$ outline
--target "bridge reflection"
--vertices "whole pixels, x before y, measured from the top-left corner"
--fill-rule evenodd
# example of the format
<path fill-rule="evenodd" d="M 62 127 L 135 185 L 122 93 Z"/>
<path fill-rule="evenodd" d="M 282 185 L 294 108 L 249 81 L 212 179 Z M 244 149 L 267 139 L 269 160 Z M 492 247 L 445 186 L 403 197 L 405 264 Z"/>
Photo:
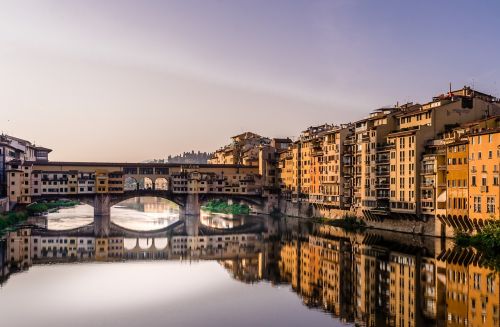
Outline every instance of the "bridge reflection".
<path fill-rule="evenodd" d="M 41 228 L 24 228 L 9 234 L 2 246 L 2 274 L 28 268 L 33 265 L 49 262 L 147 260 L 216 260 L 237 280 L 249 283 L 267 280 L 274 285 L 287 285 L 298 294 L 306 306 L 326 311 L 345 322 L 366 326 L 499 326 L 500 277 L 481 254 L 471 249 L 456 248 L 450 240 L 420 237 L 383 231 L 371 230 L 361 233 L 351 233 L 334 227 L 291 219 L 275 220 L 263 217 L 254 227 L 219 229 L 197 224 L 196 235 L 186 233 L 186 226 L 197 222 L 184 222 L 165 235 L 148 237 L 117 235 L 101 238 L 82 234 L 64 235 L 44 234 Z"/>

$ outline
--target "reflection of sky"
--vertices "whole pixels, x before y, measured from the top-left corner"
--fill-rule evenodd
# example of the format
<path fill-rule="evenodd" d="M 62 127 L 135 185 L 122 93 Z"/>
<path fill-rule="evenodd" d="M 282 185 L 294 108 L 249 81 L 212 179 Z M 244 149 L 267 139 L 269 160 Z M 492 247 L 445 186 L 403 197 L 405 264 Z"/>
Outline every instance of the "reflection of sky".
<path fill-rule="evenodd" d="M 187 262 L 165 261 L 161 262 L 141 262 L 47 265 L 33 266 L 27 274 L 14 274 L 0 290 L 0 314 L 2 326 L 86 326 L 203 326 L 207 327 L 234 326 L 248 327 L 255 326 L 340 326 L 339 322 L 326 314 L 308 309 L 296 295 L 287 287 L 271 287 L 268 283 L 246 284 L 232 279 L 224 268 L 215 261 Z"/>
<path fill-rule="evenodd" d="M 178 220 L 179 215 L 177 206 L 168 200 L 158 198 L 144 197 L 146 198 L 132 199 L 122 202 L 111 208 L 111 218 L 112 222 L 129 229 L 138 230 L 150 230 L 163 228 Z M 48 229 L 60 230 L 75 228 L 91 223 L 93 220 L 93 208 L 88 205 L 80 205 L 73 208 L 61 209 L 55 213 L 50 213 L 48 217 Z"/>

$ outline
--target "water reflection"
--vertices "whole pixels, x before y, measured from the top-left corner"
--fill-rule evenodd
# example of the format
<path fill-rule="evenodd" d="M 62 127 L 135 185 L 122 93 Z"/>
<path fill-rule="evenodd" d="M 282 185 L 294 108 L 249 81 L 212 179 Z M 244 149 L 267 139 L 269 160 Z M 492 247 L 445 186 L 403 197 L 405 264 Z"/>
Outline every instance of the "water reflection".
<path fill-rule="evenodd" d="M 201 223 L 207 226 L 216 228 L 225 229 L 229 229 L 244 225 L 249 216 L 243 215 L 237 215 L 217 214 L 201 211 Z"/>
<path fill-rule="evenodd" d="M 304 306 L 319 314 L 318 310 L 331 314 L 330 324 L 318 318 L 315 327 L 342 322 L 367 326 L 499 326 L 500 285 L 499 274 L 482 264 L 481 254 L 473 250 L 454 248 L 452 242 L 440 239 L 419 237 L 403 234 L 372 230 L 361 233 L 350 233 L 334 227 L 291 219 L 274 220 L 266 217 L 247 217 L 247 224 L 221 229 L 200 227 L 197 233 L 189 235 L 180 227 L 167 236 L 154 238 L 129 238 L 122 236 L 96 238 L 90 235 L 54 235 L 41 228 L 26 228 L 10 233 L 0 247 L 3 280 L 11 273 L 49 262 L 56 263 L 86 261 L 187 260 L 191 262 L 201 260 L 216 262 L 235 280 L 248 284 L 267 281 L 274 285 L 290 285 L 291 290 L 300 296 Z M 293 325 L 294 311 L 288 316 L 273 318 L 273 325 Z M 207 271 L 203 278 L 207 281 L 218 277 Z M 280 293 L 282 303 L 288 303 L 288 295 Z M 281 306 L 262 298 L 267 306 Z M 254 286 L 254 292 L 266 292 Z M 220 281 L 225 286 L 228 281 Z"/>
<path fill-rule="evenodd" d="M 154 197 L 139 197 L 124 201 L 116 205 L 111 208 L 111 220 L 118 225 L 133 230 L 149 230 L 160 229 L 168 226 L 178 220 L 179 214 L 179 210 L 177 205 L 165 199 Z M 90 205 L 83 204 L 70 208 L 64 208 L 49 214 L 47 220 L 49 229 L 56 230 L 66 230 L 87 225 L 93 222 L 94 210 Z"/>

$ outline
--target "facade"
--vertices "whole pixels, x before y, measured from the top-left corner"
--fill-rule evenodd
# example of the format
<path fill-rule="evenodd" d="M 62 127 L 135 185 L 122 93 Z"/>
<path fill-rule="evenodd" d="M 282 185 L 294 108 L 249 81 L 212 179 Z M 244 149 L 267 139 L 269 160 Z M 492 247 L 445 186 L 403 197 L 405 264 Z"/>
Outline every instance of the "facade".
<path fill-rule="evenodd" d="M 469 217 L 474 220 L 482 221 L 500 218 L 499 203 L 500 197 L 499 176 L 500 154 L 500 116 L 490 120 L 488 126 L 486 121 L 482 124 L 480 123 L 473 127 L 467 136 L 469 153 L 469 175 L 468 179 L 469 187 Z"/>
<path fill-rule="evenodd" d="M 8 196 L 7 188 L 7 174 L 6 170 L 8 169 L 7 164 L 14 160 L 22 162 L 27 161 L 48 161 L 48 154 L 53 150 L 46 148 L 37 146 L 26 140 L 3 134 L 0 137 L 0 198 Z"/>
<path fill-rule="evenodd" d="M 8 163 L 7 174 L 10 203 L 28 204 L 38 197 L 65 196 L 83 194 L 121 194 L 127 191 L 154 189 L 158 186 L 163 190 L 181 194 L 186 193 L 198 193 L 248 195 L 260 195 L 263 191 L 263 181 L 257 166 L 249 166 L 229 165 L 225 166 L 209 165 L 151 164 L 88 163 L 62 162 L 45 162 L 29 161 L 23 162 L 15 160 Z"/>
<path fill-rule="evenodd" d="M 232 142 L 229 144 L 214 152 L 212 156 L 208 161 L 209 164 L 225 164 L 232 165 L 237 164 L 251 166 L 258 165 L 259 161 L 259 147 L 262 145 L 270 145 L 271 140 L 251 132 L 246 132 L 232 137 Z"/>

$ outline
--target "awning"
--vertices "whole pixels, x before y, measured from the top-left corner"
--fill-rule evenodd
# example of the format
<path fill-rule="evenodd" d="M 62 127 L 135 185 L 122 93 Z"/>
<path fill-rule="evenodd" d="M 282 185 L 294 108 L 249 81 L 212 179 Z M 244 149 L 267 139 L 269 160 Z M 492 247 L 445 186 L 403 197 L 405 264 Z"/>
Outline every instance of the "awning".
<path fill-rule="evenodd" d="M 438 196 L 437 201 L 437 202 L 442 203 L 446 203 L 447 201 L 447 191 L 444 191 Z"/>

